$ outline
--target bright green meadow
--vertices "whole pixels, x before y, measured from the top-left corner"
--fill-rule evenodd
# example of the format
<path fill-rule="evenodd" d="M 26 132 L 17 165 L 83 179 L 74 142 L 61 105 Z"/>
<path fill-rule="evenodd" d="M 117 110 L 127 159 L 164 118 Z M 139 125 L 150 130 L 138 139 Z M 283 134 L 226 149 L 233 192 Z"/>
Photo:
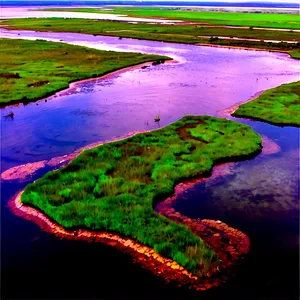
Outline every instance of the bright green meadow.
<path fill-rule="evenodd" d="M 257 120 L 265 121 L 272 124 L 284 126 L 288 125 L 300 127 L 300 81 L 281 85 L 280 86 L 266 91 L 257 98 L 251 101 L 240 106 L 237 110 L 232 116 L 240 117 L 249 118 Z"/>
<path fill-rule="evenodd" d="M 272 28 L 278 28 L 299 29 L 300 25 L 299 14 L 284 14 L 262 13 L 248 13 L 226 12 L 208 12 L 187 10 L 186 8 L 171 8 L 149 7 L 112 7 L 107 6 L 105 9 L 101 8 L 55 8 L 47 9 L 45 10 L 60 11 L 68 11 L 83 12 L 113 14 L 127 15 L 131 17 L 142 17 L 159 18 L 181 20 L 192 22 L 201 22 L 205 25 L 217 25 L 240 26 L 250 26 Z M 108 8 L 111 10 L 104 10 Z"/>

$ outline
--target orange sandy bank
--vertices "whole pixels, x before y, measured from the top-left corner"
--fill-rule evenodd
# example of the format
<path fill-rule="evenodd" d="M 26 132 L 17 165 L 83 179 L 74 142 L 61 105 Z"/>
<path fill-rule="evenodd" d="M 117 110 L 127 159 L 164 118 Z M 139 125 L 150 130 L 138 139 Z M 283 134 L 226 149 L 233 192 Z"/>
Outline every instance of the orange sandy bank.
<path fill-rule="evenodd" d="M 183 224 L 200 237 L 216 252 L 221 260 L 221 266 L 217 269 L 209 270 L 206 277 L 199 278 L 194 276 L 174 261 L 163 257 L 150 248 L 142 245 L 128 238 L 121 237 L 115 234 L 85 230 L 67 230 L 51 220 L 45 215 L 37 209 L 23 205 L 20 200 L 22 192 L 10 200 L 9 206 L 15 214 L 29 220 L 33 221 L 46 231 L 54 234 L 59 237 L 76 240 L 85 240 L 91 242 L 102 242 L 116 247 L 132 256 L 134 262 L 137 262 L 167 283 L 172 282 L 179 286 L 183 286 L 199 290 L 205 290 L 223 283 L 232 271 L 232 267 L 236 267 L 239 260 L 249 251 L 250 241 L 248 237 L 240 231 L 231 227 L 220 221 L 208 220 L 194 220 L 182 215 L 174 210 L 171 206 L 172 201 L 176 198 L 179 190 L 186 189 L 190 186 L 184 184 L 179 184 L 175 189 L 175 194 L 158 205 L 156 211 L 160 214 L 165 216 L 176 222 Z M 84 149 L 92 148 L 104 142 L 92 144 L 80 149 L 68 156 L 54 158 L 48 161 L 41 162 L 41 165 L 56 166 L 56 165 L 63 166 L 73 159 Z M 26 174 L 26 167 L 23 173 L 19 173 L 17 169 L 13 172 L 4 172 L 1 178 L 12 179 L 16 179 L 21 174 Z M 218 175 L 226 174 L 228 164 L 217 166 L 213 169 L 213 176 Z M 31 171 L 37 169 L 31 166 L 27 171 Z M 137 132 L 131 134 L 126 137 L 133 136 Z"/>
<path fill-rule="evenodd" d="M 43 230 L 62 238 L 92 242 L 101 242 L 118 248 L 131 256 L 134 262 L 139 264 L 165 282 L 194 289 L 199 291 L 203 291 L 212 287 L 221 285 L 228 276 L 228 274 L 223 272 L 218 269 L 214 270 L 206 277 L 199 278 L 194 276 L 173 260 L 162 257 L 152 249 L 136 242 L 129 238 L 119 236 L 115 234 L 104 232 L 98 232 L 80 229 L 78 230 L 67 230 L 51 220 L 45 215 L 35 208 L 23 205 L 20 200 L 22 191 L 10 200 L 8 204 L 10 209 L 17 215 L 31 221 L 35 222 Z M 243 233 L 231 227 L 220 221 L 208 220 L 201 220 L 201 230 L 196 232 L 200 237 L 210 235 L 209 239 L 205 238 L 213 250 L 217 250 L 218 254 L 224 251 L 221 257 L 225 258 L 227 255 L 230 259 L 223 260 L 221 269 L 223 270 L 230 266 L 244 256 L 248 252 L 250 243 L 249 238 Z M 220 243 L 222 236 L 229 237 L 229 244 L 224 248 L 224 242 Z"/>

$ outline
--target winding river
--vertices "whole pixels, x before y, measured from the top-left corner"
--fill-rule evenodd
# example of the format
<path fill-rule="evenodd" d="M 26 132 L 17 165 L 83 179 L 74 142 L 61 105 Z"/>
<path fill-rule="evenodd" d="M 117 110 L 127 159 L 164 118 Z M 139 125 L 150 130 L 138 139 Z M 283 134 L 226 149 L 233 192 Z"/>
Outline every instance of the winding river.
<path fill-rule="evenodd" d="M 166 43 L 68 33 L 45 33 L 26 31 L 9 31 L 2 29 L 0 37 L 34 39 L 38 38 L 108 50 L 153 53 L 171 56 L 177 61 L 143 69 L 137 68 L 75 85 L 70 89 L 40 102 L 1 109 L 1 156 L 2 172 L 17 165 L 43 160 L 70 153 L 88 144 L 122 136 L 133 131 L 158 128 L 153 118 L 159 113 L 161 117 L 160 126 L 173 122 L 186 114 L 197 114 L 220 115 L 220 110 L 227 108 L 238 102 L 247 100 L 256 93 L 289 82 L 300 80 L 300 63 L 284 54 Z M 231 165 L 226 175 L 195 184 L 192 188 L 178 196 L 173 205 L 180 212 L 190 217 L 219 219 L 249 235 L 252 243 L 250 252 L 243 262 L 237 276 L 226 283 L 223 287 L 205 292 L 201 297 L 224 299 L 275 299 L 297 299 L 298 288 L 299 208 L 299 129 L 290 127 L 282 128 L 258 122 L 239 120 L 252 126 L 255 131 L 271 139 L 280 147 L 280 151 L 271 155 L 262 154 L 252 160 Z M 3 296 L 16 297 L 42 298 L 46 295 L 51 298 L 96 298 L 123 295 L 141 297 L 145 295 L 157 299 L 157 295 L 177 297 L 200 296 L 162 283 L 148 272 L 131 263 L 130 257 L 109 246 L 99 244 L 61 240 L 40 230 L 36 225 L 13 215 L 7 207 L 7 202 L 17 191 L 50 169 L 44 167 L 27 182 L 3 181 L 1 205 L 2 213 L 2 276 Z M 16 113 L 14 119 L 4 119 L 5 115 L 12 110 Z"/>

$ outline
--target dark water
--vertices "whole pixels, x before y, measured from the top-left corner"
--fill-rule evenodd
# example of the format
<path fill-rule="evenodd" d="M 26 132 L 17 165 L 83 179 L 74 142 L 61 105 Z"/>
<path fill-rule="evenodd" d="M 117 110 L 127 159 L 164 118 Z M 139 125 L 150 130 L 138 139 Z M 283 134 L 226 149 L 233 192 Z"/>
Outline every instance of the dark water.
<path fill-rule="evenodd" d="M 92 298 L 153 299 L 172 298 L 189 299 L 298 299 L 298 287 L 299 171 L 299 129 L 287 127 L 281 128 L 257 122 L 249 122 L 256 131 L 271 138 L 281 146 L 281 152 L 268 156 L 261 155 L 256 159 L 234 165 L 230 174 L 197 187 L 178 199 L 176 209 L 192 217 L 219 219 L 242 230 L 250 236 L 252 244 L 250 253 L 243 262 L 238 276 L 225 284 L 222 288 L 199 294 L 164 285 L 147 271 L 131 263 L 130 257 L 107 245 L 61 240 L 40 230 L 37 225 L 13 215 L 7 208 L 7 200 L 28 183 L 3 182 L 1 193 L 1 240 L 2 298 L 40 299 L 51 298 L 88 299 Z M 276 86 L 282 83 L 299 79 L 300 64 L 285 55 L 265 52 L 222 49 L 123 39 L 97 37 L 75 34 L 37 33 L 22 33 L 22 36 L 39 36 L 102 48 L 110 47 L 128 50 L 169 55 L 179 60 L 178 64 L 168 64 L 122 73 L 103 80 L 99 80 L 79 85 L 64 95 L 34 104 L 13 108 L 15 115 L 14 120 L 6 120 L 2 117 L 12 109 L 1 109 L 1 127 L 2 170 L 24 163 L 46 159 L 71 152 L 89 143 L 122 135 L 131 131 L 156 128 L 153 118 L 160 112 L 162 125 L 172 122 L 186 114 L 204 114 L 215 115 L 217 110 L 226 108 L 239 101 L 245 100 L 258 91 Z M 30 180 L 32 181 L 41 176 L 45 169 Z"/>
<path fill-rule="evenodd" d="M 239 290 L 246 290 L 249 299 L 298 299 L 299 283 L 299 140 L 299 129 L 289 127 L 281 128 L 256 122 L 249 122 L 260 135 L 266 135 L 274 140 L 281 148 L 281 152 L 270 155 L 260 155 L 252 160 L 235 164 L 230 169 L 230 173 L 220 177 L 196 184 L 193 188 L 178 196 L 173 207 L 184 215 L 194 218 L 221 220 L 230 225 L 243 231 L 250 237 L 251 243 L 250 253 L 246 256 L 237 279 L 232 281 Z"/>

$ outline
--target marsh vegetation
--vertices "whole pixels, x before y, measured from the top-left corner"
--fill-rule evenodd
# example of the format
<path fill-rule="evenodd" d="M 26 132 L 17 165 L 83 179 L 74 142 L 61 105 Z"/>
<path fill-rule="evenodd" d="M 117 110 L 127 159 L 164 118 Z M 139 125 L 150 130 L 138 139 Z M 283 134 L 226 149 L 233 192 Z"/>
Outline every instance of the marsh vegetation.
<path fill-rule="evenodd" d="M 66 11 L 113 14 L 127 15 L 131 17 L 160 18 L 186 21 L 193 22 L 201 22 L 205 25 L 216 25 L 239 26 L 250 26 L 270 28 L 290 28 L 299 29 L 300 22 L 297 14 L 256 13 L 218 12 L 212 12 L 196 11 L 190 8 L 189 9 L 182 7 L 173 8 L 167 7 L 152 7 L 134 6 L 130 7 L 126 6 L 114 7 L 113 5 L 109 11 L 98 8 L 49 8 L 44 10 L 53 11 Z"/>
<path fill-rule="evenodd" d="M 205 275 L 208 269 L 216 267 L 220 262 L 215 253 L 186 227 L 157 214 L 152 210 L 155 203 L 171 195 L 175 184 L 189 178 L 203 176 L 209 174 L 214 164 L 224 161 L 230 161 L 252 157 L 261 151 L 261 138 L 248 126 L 224 119 L 205 116 L 199 117 L 187 116 L 172 124 L 156 131 L 139 134 L 127 139 L 102 145 L 93 149 L 85 151 L 67 166 L 57 171 L 48 173 L 33 184 L 27 186 L 20 200 L 25 204 L 37 207 L 55 221 L 67 228 L 86 228 L 94 230 L 108 230 L 134 239 L 153 248 L 159 253 L 178 262 L 188 270 L 198 275 Z"/>
<path fill-rule="evenodd" d="M 282 85 L 278 87 L 268 90 L 261 95 L 257 98 L 247 103 L 240 105 L 238 109 L 233 113 L 233 116 L 240 117 L 249 118 L 258 120 L 265 121 L 272 124 L 284 126 L 288 125 L 300 127 L 300 81 Z"/>
<path fill-rule="evenodd" d="M 67 88 L 70 82 L 78 81 L 78 80 L 98 77 L 119 69 L 138 64 L 150 61 L 164 60 L 169 58 L 163 56 L 124 52 L 102 51 L 79 46 L 75 46 L 67 44 L 38 40 L 36 41 L 22 40 L 0 39 L 0 57 L 1 61 L 0 72 L 0 106 L 22 102 L 30 102 L 51 95 L 60 90 Z"/>

